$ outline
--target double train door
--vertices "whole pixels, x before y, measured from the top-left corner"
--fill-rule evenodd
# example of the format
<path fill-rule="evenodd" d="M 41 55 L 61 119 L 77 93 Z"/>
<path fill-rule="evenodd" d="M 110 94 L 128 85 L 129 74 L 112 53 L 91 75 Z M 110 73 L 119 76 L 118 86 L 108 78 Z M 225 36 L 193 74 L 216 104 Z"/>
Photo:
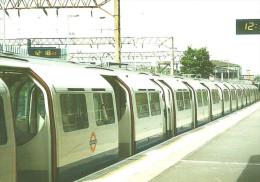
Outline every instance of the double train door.
<path fill-rule="evenodd" d="M 6 94 L 1 93 L 0 104 L 3 100 L 5 119 L 5 126 L 8 131 L 6 136 L 10 138 L 12 137 L 16 139 L 11 140 L 7 139 L 7 143 L 5 149 L 0 143 L 0 164 L 1 166 L 0 173 L 2 173 L 2 165 L 3 165 L 7 168 L 12 168 L 13 177 L 16 177 L 18 182 L 27 181 L 42 181 L 46 182 L 54 180 L 54 176 L 53 157 L 51 130 L 48 108 L 48 104 L 47 93 L 41 83 L 31 74 L 29 70 L 5 69 L 1 69 L 0 73 L 2 85 L 5 85 Z M 0 113 L 1 119 L 1 131 L 4 126 L 2 120 L 2 112 Z M 6 139 L 1 136 L 1 139 L 4 143 Z M 13 124 L 13 129 L 10 129 L 12 122 Z M 0 131 L 1 135 L 5 132 Z M 11 180 L 2 180 L 5 181 L 13 181 Z M 0 182 L 1 180 L 2 174 L 0 176 Z"/>

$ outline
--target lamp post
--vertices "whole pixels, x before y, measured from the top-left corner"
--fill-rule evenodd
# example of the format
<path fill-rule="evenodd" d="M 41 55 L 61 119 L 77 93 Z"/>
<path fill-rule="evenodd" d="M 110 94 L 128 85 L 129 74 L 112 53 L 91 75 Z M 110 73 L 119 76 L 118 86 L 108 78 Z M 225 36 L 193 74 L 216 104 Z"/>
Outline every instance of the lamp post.
<path fill-rule="evenodd" d="M 67 62 L 69 59 L 69 38 L 70 34 L 69 29 L 69 19 L 73 17 L 79 17 L 78 13 L 77 15 L 67 15 Z"/>

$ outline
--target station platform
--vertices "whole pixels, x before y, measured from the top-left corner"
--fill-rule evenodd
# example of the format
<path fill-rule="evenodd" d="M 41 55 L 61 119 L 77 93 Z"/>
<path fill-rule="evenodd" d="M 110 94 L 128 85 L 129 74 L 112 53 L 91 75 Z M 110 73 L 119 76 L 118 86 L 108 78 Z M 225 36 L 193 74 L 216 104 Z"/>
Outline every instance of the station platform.
<path fill-rule="evenodd" d="M 78 182 L 89 181 L 112 181 L 137 182 L 141 181 L 162 182 L 170 182 L 174 181 L 179 182 L 252 182 L 260 182 L 260 102 L 259 102 L 240 110 L 193 130 L 168 140 L 163 143 L 113 165 L 78 180 Z"/>

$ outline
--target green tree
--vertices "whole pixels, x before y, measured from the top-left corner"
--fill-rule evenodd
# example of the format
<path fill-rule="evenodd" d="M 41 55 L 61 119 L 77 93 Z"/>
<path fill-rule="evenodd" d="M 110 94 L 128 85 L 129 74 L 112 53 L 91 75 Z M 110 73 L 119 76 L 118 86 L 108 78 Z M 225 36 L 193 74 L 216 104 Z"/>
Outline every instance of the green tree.
<path fill-rule="evenodd" d="M 259 74 L 255 76 L 254 79 L 256 81 L 260 81 L 260 74 Z"/>
<path fill-rule="evenodd" d="M 183 56 L 180 61 L 181 65 L 180 70 L 182 74 L 201 74 L 201 77 L 204 78 L 208 78 L 210 74 L 213 74 L 214 69 L 215 65 L 208 59 L 210 58 L 209 53 L 206 48 L 194 49 L 192 49 L 189 45 L 186 51 L 184 51 Z"/>

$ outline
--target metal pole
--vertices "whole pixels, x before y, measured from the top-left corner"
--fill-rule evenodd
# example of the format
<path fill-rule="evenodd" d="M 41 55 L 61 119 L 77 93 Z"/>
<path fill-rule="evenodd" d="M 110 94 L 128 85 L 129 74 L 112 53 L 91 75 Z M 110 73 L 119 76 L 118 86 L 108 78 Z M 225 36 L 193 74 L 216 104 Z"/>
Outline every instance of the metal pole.
<path fill-rule="evenodd" d="M 172 38 L 172 47 L 171 50 L 172 48 L 172 53 L 171 66 L 171 75 L 174 75 L 174 39 L 172 36 L 171 40 Z"/>
<path fill-rule="evenodd" d="M 69 19 L 70 15 L 68 15 L 67 18 L 67 61 L 69 61 Z"/>
<path fill-rule="evenodd" d="M 121 49 L 120 32 L 120 0 L 114 0 L 114 13 L 115 29 L 114 33 L 115 47 L 115 62 L 117 63 L 121 63 Z"/>
<path fill-rule="evenodd" d="M 5 4 L 5 0 L 2 0 L 2 8 L 3 12 L 2 10 L 3 14 L 3 53 L 7 52 L 6 51 L 5 40 L 6 39 L 5 36 L 5 9 L 4 11 Z"/>

